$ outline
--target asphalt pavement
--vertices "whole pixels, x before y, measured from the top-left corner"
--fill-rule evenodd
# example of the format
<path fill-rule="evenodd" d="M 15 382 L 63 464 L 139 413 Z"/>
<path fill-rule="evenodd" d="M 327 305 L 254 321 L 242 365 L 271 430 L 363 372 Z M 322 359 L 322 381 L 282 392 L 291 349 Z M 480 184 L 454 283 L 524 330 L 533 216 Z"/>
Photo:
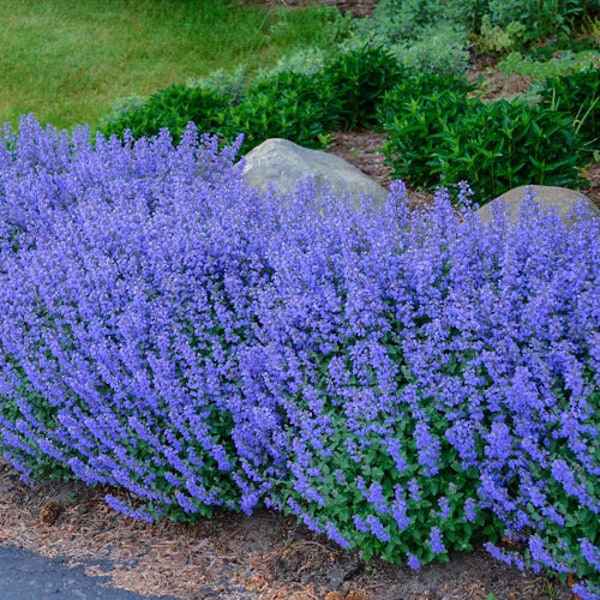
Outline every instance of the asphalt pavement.
<path fill-rule="evenodd" d="M 58 559 L 48 559 L 31 552 L 10 546 L 0 548 L 0 600 L 177 600 L 169 596 L 146 596 L 123 590 L 108 587 L 109 577 L 90 577 L 85 575 L 83 566 L 72 568 L 67 565 L 66 560 Z"/>

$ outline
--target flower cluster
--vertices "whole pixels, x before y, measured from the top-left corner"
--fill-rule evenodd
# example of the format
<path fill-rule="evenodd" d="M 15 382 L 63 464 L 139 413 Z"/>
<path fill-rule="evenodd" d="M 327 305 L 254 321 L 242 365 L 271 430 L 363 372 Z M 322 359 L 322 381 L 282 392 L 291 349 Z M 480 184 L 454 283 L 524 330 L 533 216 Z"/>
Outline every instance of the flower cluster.
<path fill-rule="evenodd" d="M 600 496 L 596 483 L 600 472 L 600 222 L 579 213 L 570 225 L 527 198 L 514 225 L 500 209 L 491 223 L 482 223 L 468 203 L 468 188 L 461 191 L 464 208 L 458 213 L 446 193 L 440 190 L 432 207 L 410 211 L 402 183 L 396 183 L 384 208 L 376 211 L 366 200 L 360 211 L 305 182 L 293 195 L 258 194 L 245 184 L 232 147 L 219 151 L 217 141 L 188 129 L 176 148 L 166 135 L 136 142 L 98 139 L 92 145 L 85 129 L 66 137 L 24 118 L 19 136 L 6 133 L 0 149 L 0 440 L 3 455 L 31 479 L 56 472 L 128 490 L 130 501 L 107 496 L 110 505 L 137 518 L 207 516 L 215 505 L 248 512 L 261 504 L 291 513 L 345 547 L 354 547 L 415 568 L 485 539 L 491 552 L 511 564 L 576 573 L 581 597 L 599 598 Z M 528 540 L 528 549 L 519 557 L 496 545 L 502 537 Z"/>

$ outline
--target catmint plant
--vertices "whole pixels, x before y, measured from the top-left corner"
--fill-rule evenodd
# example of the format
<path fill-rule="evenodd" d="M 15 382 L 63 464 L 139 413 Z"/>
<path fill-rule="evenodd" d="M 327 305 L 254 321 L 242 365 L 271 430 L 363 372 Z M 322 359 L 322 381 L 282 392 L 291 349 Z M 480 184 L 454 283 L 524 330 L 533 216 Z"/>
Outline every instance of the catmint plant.
<path fill-rule="evenodd" d="M 250 512 L 259 505 L 286 512 L 341 545 L 416 568 L 482 542 L 498 558 L 518 567 L 575 575 L 574 591 L 583 598 L 600 598 L 599 458 L 600 354 L 600 221 L 577 207 L 569 225 L 557 213 L 542 210 L 530 193 L 514 223 L 499 205 L 489 223 L 480 222 L 465 183 L 456 200 L 440 189 L 432 206 L 410 209 L 403 183 L 395 182 L 384 208 L 376 210 L 366 198 L 359 209 L 306 181 L 287 197 L 252 190 L 235 162 L 236 146 L 219 150 L 218 141 L 189 127 L 175 147 L 166 131 L 151 139 L 91 139 L 86 128 L 69 135 L 43 128 L 31 117 L 24 117 L 18 135 L 6 130 L 0 144 L 0 444 L 1 455 L 30 480 L 59 475 L 108 486 L 107 504 L 134 518 L 152 520 L 162 516 L 193 521 L 219 507 Z M 522 542 L 519 551 L 502 546 L 503 537 Z"/>

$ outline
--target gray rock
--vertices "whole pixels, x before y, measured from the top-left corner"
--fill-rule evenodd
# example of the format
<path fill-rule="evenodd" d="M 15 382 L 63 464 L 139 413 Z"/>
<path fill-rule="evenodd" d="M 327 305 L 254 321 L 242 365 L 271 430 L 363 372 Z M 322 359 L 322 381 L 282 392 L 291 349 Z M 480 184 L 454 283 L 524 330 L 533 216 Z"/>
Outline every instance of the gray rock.
<path fill-rule="evenodd" d="M 381 206 L 387 197 L 388 191 L 356 168 L 340 158 L 325 152 L 307 149 L 285 139 L 273 138 L 267 140 L 244 156 L 246 162 L 243 173 L 250 185 L 263 191 L 272 185 L 283 195 L 293 193 L 300 182 L 313 176 L 318 189 L 328 188 L 340 199 L 345 198 L 348 193 L 357 207 L 361 195 L 373 200 L 375 206 Z"/>
<path fill-rule="evenodd" d="M 522 186 L 512 189 L 477 210 L 482 221 L 489 223 L 492 219 L 492 206 L 497 203 L 504 202 L 510 214 L 510 221 L 517 221 L 519 208 L 532 189 L 535 194 L 534 200 L 540 203 L 543 208 L 554 207 L 565 220 L 569 213 L 578 202 L 582 202 L 588 210 L 590 217 L 595 216 L 600 217 L 600 210 L 586 195 L 580 192 L 560 187 L 531 185 L 533 186 Z"/>

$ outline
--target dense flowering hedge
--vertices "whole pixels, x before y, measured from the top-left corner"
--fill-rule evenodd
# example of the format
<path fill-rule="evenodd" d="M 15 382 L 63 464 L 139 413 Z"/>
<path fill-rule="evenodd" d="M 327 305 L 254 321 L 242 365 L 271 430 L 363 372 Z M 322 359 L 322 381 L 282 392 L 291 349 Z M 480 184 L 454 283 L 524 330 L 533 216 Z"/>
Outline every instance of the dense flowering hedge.
<path fill-rule="evenodd" d="M 85 128 L 69 136 L 23 118 L 18 136 L 6 131 L 0 149 L 0 444 L 4 456 L 29 479 L 68 474 L 91 484 L 107 484 L 129 492 L 106 497 L 111 506 L 134 517 L 151 520 L 163 515 L 178 519 L 209 515 L 215 505 L 248 512 L 260 504 L 291 512 L 338 543 L 415 567 L 484 540 L 491 553 L 521 568 L 527 565 L 577 576 L 576 592 L 584 599 L 600 598 L 600 222 L 582 217 L 569 226 L 528 199 L 514 226 L 498 211 L 492 224 L 482 224 L 468 206 L 458 213 L 442 191 L 431 209 L 409 211 L 402 184 L 397 182 L 383 211 L 355 210 L 305 184 L 292 196 L 262 195 L 247 187 L 234 160 L 236 147 L 219 151 L 217 141 L 188 129 L 175 149 L 166 135 L 136 142 L 98 139 L 92 146 Z M 521 541 L 520 551 L 500 546 L 503 536 Z"/>

